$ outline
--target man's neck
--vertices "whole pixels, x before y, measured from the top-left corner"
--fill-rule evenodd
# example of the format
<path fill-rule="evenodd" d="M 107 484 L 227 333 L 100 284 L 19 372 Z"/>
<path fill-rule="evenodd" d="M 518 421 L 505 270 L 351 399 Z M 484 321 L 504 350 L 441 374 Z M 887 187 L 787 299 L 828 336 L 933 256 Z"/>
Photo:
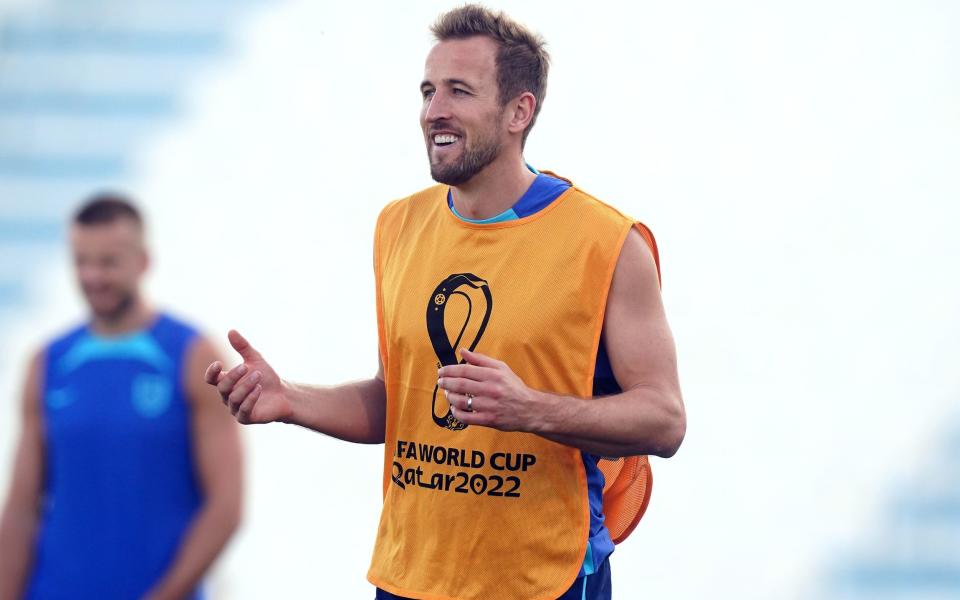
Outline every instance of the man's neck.
<path fill-rule="evenodd" d="M 94 315 L 90 326 L 92 331 L 100 335 L 111 337 L 143 330 L 150 326 L 155 317 L 154 311 L 138 296 L 133 301 L 130 306 L 118 314 L 107 317 Z"/>
<path fill-rule="evenodd" d="M 489 165 L 464 184 L 452 188 L 454 206 L 459 214 L 469 219 L 479 220 L 491 218 L 509 209 L 520 199 L 536 178 L 535 174 L 528 169 L 521 156 L 507 160 L 502 156 Z"/>

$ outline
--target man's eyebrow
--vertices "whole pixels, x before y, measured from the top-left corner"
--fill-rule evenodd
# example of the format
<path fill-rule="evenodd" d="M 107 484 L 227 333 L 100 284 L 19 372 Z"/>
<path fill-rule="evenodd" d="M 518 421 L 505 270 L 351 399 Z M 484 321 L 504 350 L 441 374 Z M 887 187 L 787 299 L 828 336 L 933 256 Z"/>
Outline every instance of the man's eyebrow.
<path fill-rule="evenodd" d="M 450 85 L 461 85 L 470 89 L 470 91 L 474 89 L 472 85 L 465 81 L 460 79 L 451 78 L 449 79 L 445 79 L 444 82 Z"/>
<path fill-rule="evenodd" d="M 470 84 L 463 80 L 455 78 L 449 78 L 442 80 L 444 84 L 452 85 L 460 85 L 472 90 L 475 88 Z M 420 85 L 421 90 L 427 87 L 435 87 L 433 83 L 429 80 L 423 80 Z"/>

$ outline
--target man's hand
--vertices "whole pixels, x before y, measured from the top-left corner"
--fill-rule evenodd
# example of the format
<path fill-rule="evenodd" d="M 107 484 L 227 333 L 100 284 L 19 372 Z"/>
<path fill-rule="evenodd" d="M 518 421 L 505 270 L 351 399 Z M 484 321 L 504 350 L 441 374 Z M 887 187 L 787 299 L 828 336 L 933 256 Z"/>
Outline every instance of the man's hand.
<path fill-rule="evenodd" d="M 292 406 L 286 395 L 285 384 L 262 356 L 235 329 L 228 332 L 228 339 L 231 345 L 241 356 L 243 363 L 224 373 L 222 364 L 218 361 L 211 363 L 205 374 L 205 381 L 218 389 L 224 404 L 228 407 L 239 423 L 245 424 L 264 423 L 289 420 L 292 415 Z"/>
<path fill-rule="evenodd" d="M 455 417 L 464 423 L 491 427 L 504 431 L 538 432 L 550 400 L 547 395 L 527 387 L 505 362 L 461 348 L 461 355 L 467 364 L 443 366 L 439 371 L 438 386 L 445 391 Z"/>

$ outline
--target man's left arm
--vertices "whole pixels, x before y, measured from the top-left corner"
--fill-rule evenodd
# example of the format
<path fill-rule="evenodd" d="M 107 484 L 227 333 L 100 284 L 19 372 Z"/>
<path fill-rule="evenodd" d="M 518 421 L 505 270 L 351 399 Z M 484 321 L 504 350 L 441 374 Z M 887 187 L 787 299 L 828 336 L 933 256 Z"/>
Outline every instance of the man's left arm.
<path fill-rule="evenodd" d="M 439 386 L 445 390 L 457 418 L 467 424 L 476 424 L 508 431 L 525 431 L 595 454 L 610 457 L 648 454 L 669 457 L 677 451 L 685 434 L 686 418 L 678 380 L 676 354 L 673 338 L 666 320 L 660 293 L 657 269 L 651 252 L 637 230 L 631 228 L 620 254 L 608 297 L 601 343 L 605 343 L 614 375 L 623 392 L 610 396 L 586 399 L 558 395 L 531 389 L 503 362 L 475 352 L 462 351 L 467 364 L 442 367 L 439 373 Z M 469 413 L 467 393 L 473 395 Z"/>
<path fill-rule="evenodd" d="M 243 489 L 242 455 L 238 424 L 222 408 L 217 390 L 204 382 L 204 372 L 207 366 L 219 358 L 212 344 L 204 338 L 198 338 L 191 348 L 185 375 L 185 387 L 190 397 L 191 409 L 191 429 L 195 467 L 201 488 L 202 504 L 187 531 L 172 563 L 162 578 L 146 596 L 146 600 L 170 600 L 184 598 L 196 587 L 238 526 L 241 518 Z"/>

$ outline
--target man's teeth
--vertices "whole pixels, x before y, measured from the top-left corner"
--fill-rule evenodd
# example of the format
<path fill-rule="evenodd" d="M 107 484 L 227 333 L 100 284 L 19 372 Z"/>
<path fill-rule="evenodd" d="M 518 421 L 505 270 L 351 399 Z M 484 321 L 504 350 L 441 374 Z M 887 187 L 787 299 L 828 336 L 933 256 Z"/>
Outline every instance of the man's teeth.
<path fill-rule="evenodd" d="M 438 134 L 434 136 L 434 142 L 437 144 L 447 144 L 457 142 L 458 136 L 447 134 Z"/>

